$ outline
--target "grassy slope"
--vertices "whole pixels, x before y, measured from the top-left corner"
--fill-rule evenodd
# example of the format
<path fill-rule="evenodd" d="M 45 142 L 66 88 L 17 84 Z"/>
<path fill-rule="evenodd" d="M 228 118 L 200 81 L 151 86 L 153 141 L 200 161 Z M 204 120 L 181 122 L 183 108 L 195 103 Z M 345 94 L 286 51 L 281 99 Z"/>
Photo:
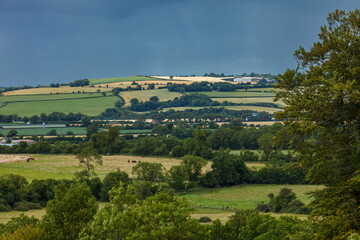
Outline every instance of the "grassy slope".
<path fill-rule="evenodd" d="M 14 95 L 28 95 L 49 94 L 54 94 L 58 93 L 63 94 L 75 92 L 77 93 L 78 91 L 83 92 L 95 92 L 99 89 L 102 92 L 107 92 L 112 90 L 112 88 L 105 88 L 85 87 L 79 87 L 61 86 L 63 87 L 56 88 L 44 87 L 46 88 L 41 88 L 23 89 L 6 92 L 4 94 L 5 96 Z"/>
<path fill-rule="evenodd" d="M 306 193 L 322 188 L 322 186 L 310 185 L 258 185 L 252 184 L 254 185 L 241 185 L 230 187 L 224 188 L 208 189 L 204 189 L 198 192 L 188 194 L 181 196 L 189 200 L 192 206 L 198 208 L 230 209 L 243 208 L 248 209 L 255 208 L 258 203 L 264 202 L 268 202 L 269 200 L 267 196 L 270 193 L 278 194 L 281 188 L 288 188 L 293 189 L 299 199 L 305 203 L 309 203 L 311 199 Z"/>
<path fill-rule="evenodd" d="M 4 107 L 0 108 L 0 114 L 17 114 L 20 116 L 32 116 L 36 114 L 39 115 L 43 113 L 49 114 L 53 112 L 58 112 L 71 113 L 69 112 L 78 113 L 82 113 L 91 116 L 95 116 L 101 113 L 107 108 L 114 107 L 114 103 L 119 99 L 114 96 L 106 96 L 108 97 L 97 98 L 93 98 L 70 100 L 42 101 L 32 102 L 21 102 L 9 103 Z"/>
<path fill-rule="evenodd" d="M 134 81 L 149 80 L 153 80 L 153 78 L 151 78 L 143 76 L 130 76 L 132 77 L 128 77 L 110 78 L 94 79 L 90 79 L 90 85 L 101 84 L 109 83 L 120 82 Z"/>
<path fill-rule="evenodd" d="M 176 97 L 180 97 L 182 94 L 175 92 L 171 92 L 166 89 L 162 89 L 158 90 L 150 90 L 132 91 L 128 91 L 120 92 L 120 94 L 124 99 L 126 103 L 126 107 L 130 105 L 130 100 L 134 98 L 136 98 L 140 101 L 145 101 L 149 100 L 151 96 L 157 96 L 160 100 L 161 101 L 165 101 L 174 99 Z"/>
<path fill-rule="evenodd" d="M 23 95 L 13 96 L 15 95 L 7 96 L 1 96 L 0 98 L 0 102 L 15 102 L 36 101 L 49 101 L 56 100 L 71 99 L 92 98 L 98 97 L 102 97 L 102 93 L 77 93 L 75 94 L 66 94 L 40 95 Z"/>

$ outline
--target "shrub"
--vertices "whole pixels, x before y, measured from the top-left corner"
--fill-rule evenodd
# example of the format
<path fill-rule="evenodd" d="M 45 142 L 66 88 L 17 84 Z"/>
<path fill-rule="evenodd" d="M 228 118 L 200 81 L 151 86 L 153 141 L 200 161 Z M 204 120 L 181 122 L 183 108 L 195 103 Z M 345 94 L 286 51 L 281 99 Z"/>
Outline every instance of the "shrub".
<path fill-rule="evenodd" d="M 14 207 L 13 207 L 15 211 L 27 211 L 33 209 L 42 209 L 41 205 L 39 203 L 35 203 L 23 201 L 19 202 L 15 202 L 14 204 Z"/>
<path fill-rule="evenodd" d="M 204 216 L 200 218 L 199 221 L 201 223 L 205 223 L 212 222 L 212 221 L 209 217 L 205 216 Z"/>

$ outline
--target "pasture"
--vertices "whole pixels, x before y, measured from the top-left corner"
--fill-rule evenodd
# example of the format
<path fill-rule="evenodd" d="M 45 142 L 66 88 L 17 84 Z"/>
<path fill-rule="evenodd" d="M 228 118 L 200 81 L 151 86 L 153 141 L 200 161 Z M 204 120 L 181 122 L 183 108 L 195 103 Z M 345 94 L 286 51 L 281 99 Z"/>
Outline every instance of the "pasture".
<path fill-rule="evenodd" d="M 44 95 L 46 94 L 40 95 L 16 95 L 18 96 L 12 95 L 4 96 L 0 96 L 0 102 L 6 103 L 19 102 L 47 101 L 62 100 L 74 99 L 93 98 L 102 97 L 102 93 L 98 93 L 94 92 L 96 93 L 89 93 L 59 94 L 54 94 Z"/>
<path fill-rule="evenodd" d="M 97 116 L 107 108 L 111 108 L 114 107 L 114 103 L 119 99 L 114 96 L 107 96 L 105 97 L 96 98 L 92 97 L 91 98 L 67 99 L 62 99 L 50 101 L 38 101 L 16 102 L 11 102 L 6 105 L 0 109 L 0 114 L 10 115 L 11 114 L 17 114 L 20 116 L 28 116 L 39 115 L 43 113 L 49 114 L 53 112 L 74 113 L 80 113 L 91 116 Z"/>
<path fill-rule="evenodd" d="M 17 135 L 20 136 L 44 136 L 48 135 L 47 133 L 52 130 L 56 130 L 58 136 L 59 135 L 67 135 L 68 130 L 69 131 L 73 132 L 74 135 L 86 135 L 86 127 L 69 127 L 63 128 L 65 127 L 59 128 L 53 128 L 47 127 L 49 128 L 39 128 L 19 129 L 14 129 L 17 131 Z M 2 134 L 6 136 L 7 134 L 11 129 L 0 129 L 0 134 Z M 99 129 L 100 132 L 104 129 Z"/>
<path fill-rule="evenodd" d="M 258 203 L 264 202 L 268 202 L 270 199 L 266 196 L 270 193 L 278 194 L 282 188 L 290 188 L 295 192 L 299 200 L 307 204 L 313 199 L 306 194 L 309 192 L 324 188 L 323 186 L 313 185 L 285 185 L 257 184 L 245 185 L 245 184 L 225 188 L 203 189 L 189 193 L 185 193 L 182 197 L 187 199 L 190 203 L 192 207 L 201 209 L 206 208 L 222 210 L 231 210 L 239 208 L 246 209 L 254 209 Z"/>
<path fill-rule="evenodd" d="M 97 92 L 98 89 L 101 92 L 108 92 L 112 90 L 112 88 L 97 88 L 88 86 L 82 87 L 78 87 L 62 86 L 57 88 L 45 87 L 39 88 L 23 89 L 11 91 L 3 93 L 4 96 L 10 96 L 29 95 L 33 95 L 46 94 L 44 95 L 51 94 L 55 94 L 59 93 L 60 94 L 65 94 L 74 93 L 72 92 L 78 93 L 78 91 L 88 93 L 92 93 Z"/>
<path fill-rule="evenodd" d="M 149 100 L 152 96 L 157 96 L 160 100 L 161 101 L 165 101 L 174 99 L 175 97 L 179 97 L 183 94 L 175 92 L 171 92 L 166 89 L 160 89 L 158 90 L 148 90 L 132 91 L 128 91 L 120 92 L 120 96 L 124 97 L 125 102 L 125 106 L 130 106 L 130 100 L 134 98 L 137 98 L 140 102 L 144 102 Z"/>
<path fill-rule="evenodd" d="M 0 164 L 0 175 L 9 174 L 9 173 L 16 174 L 23 176 L 29 181 L 36 179 L 46 179 L 50 178 L 57 179 L 69 179 L 73 178 L 75 173 L 85 169 L 85 167 L 79 165 L 78 161 L 74 155 L 60 155 L 38 154 L 26 154 L 36 159 L 36 161 L 27 163 L 25 160 L 27 156 L 24 156 L 24 161 L 7 163 Z M 99 178 L 104 178 L 107 173 L 114 171 L 118 168 L 123 171 L 127 172 L 131 176 L 132 167 L 137 164 L 131 161 L 154 162 L 160 163 L 168 170 L 173 166 L 181 164 L 181 159 L 158 157 L 144 157 L 138 156 L 116 155 L 112 156 L 103 156 L 103 165 L 95 167 L 95 171 Z M 9 158 L 12 155 L 0 155 L 0 160 Z M 129 159 L 130 163 L 127 163 Z"/>

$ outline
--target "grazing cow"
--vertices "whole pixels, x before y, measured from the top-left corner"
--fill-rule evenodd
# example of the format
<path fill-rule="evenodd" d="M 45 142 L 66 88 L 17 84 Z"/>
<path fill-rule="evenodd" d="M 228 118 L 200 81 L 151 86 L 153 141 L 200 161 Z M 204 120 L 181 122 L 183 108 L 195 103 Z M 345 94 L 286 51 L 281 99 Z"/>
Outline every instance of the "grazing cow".
<path fill-rule="evenodd" d="M 132 163 L 137 163 L 137 161 L 136 160 L 132 160 Z"/>
<path fill-rule="evenodd" d="M 28 159 L 27 157 L 27 162 L 31 161 L 35 161 L 35 158 L 29 157 Z"/>
<path fill-rule="evenodd" d="M 130 163 L 130 160 L 128 160 L 128 163 Z"/>

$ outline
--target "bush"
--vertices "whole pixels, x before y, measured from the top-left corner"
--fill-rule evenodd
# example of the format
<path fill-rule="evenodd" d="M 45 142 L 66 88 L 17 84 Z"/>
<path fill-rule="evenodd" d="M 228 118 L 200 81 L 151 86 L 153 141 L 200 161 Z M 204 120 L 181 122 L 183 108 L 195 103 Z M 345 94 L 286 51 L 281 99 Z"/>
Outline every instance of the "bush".
<path fill-rule="evenodd" d="M 0 203 L 0 212 L 6 212 L 11 211 L 11 209 L 8 205 Z"/>
<path fill-rule="evenodd" d="M 35 203 L 22 201 L 20 202 L 15 202 L 14 205 L 13 209 L 16 211 L 27 211 L 33 209 L 42 209 L 41 205 L 39 203 Z"/>
<path fill-rule="evenodd" d="M 212 221 L 209 217 L 205 216 L 204 216 L 200 218 L 199 221 L 201 223 L 205 223 L 212 222 Z"/>

